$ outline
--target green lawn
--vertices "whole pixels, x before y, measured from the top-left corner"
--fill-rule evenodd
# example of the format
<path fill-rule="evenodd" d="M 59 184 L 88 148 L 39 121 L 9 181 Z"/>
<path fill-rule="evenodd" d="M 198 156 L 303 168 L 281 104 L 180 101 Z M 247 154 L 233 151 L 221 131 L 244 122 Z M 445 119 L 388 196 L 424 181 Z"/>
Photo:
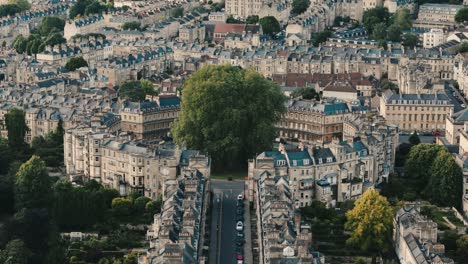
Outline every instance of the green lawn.
<path fill-rule="evenodd" d="M 212 173 L 211 178 L 215 179 L 230 180 L 244 180 L 244 177 L 247 177 L 247 171 L 239 171 L 237 172 L 230 172 L 216 173 Z"/>

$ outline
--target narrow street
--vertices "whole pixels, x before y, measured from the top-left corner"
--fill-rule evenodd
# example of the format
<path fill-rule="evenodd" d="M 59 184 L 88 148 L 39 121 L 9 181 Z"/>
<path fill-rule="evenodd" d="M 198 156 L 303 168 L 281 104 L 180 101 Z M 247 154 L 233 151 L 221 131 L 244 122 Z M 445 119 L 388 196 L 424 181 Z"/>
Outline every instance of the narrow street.
<path fill-rule="evenodd" d="M 212 217 L 210 251 L 210 264 L 237 264 L 235 253 L 235 240 L 237 233 L 235 228 L 236 222 L 236 206 L 237 196 L 244 191 L 244 181 L 238 181 L 212 180 L 213 196 L 214 198 L 211 216 Z"/>

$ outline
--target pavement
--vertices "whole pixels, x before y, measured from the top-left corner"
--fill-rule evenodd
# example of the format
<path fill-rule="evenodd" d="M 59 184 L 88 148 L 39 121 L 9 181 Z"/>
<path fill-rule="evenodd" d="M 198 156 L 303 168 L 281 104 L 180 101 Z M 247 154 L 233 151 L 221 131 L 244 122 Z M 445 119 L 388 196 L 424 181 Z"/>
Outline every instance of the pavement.
<path fill-rule="evenodd" d="M 236 223 L 235 219 L 236 215 L 236 208 L 237 196 L 244 191 L 244 181 L 234 181 L 218 180 L 212 179 L 211 184 L 215 200 L 213 204 L 211 218 L 212 216 L 210 251 L 210 264 L 237 264 L 235 253 L 235 239 L 237 235 L 237 232 L 235 228 Z M 221 198 L 218 205 L 217 198 Z"/>
<path fill-rule="evenodd" d="M 252 246 L 252 240 L 251 223 L 250 206 L 249 202 L 246 198 L 244 201 L 244 209 L 245 207 L 244 216 L 244 233 L 245 237 L 244 252 L 244 263 L 249 264 L 253 263 Z"/>

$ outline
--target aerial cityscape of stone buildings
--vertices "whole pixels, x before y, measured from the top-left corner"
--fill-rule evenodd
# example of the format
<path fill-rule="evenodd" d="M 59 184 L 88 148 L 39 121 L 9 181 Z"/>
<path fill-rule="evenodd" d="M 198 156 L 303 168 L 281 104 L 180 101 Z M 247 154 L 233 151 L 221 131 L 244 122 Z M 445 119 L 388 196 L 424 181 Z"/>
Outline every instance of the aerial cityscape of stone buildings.
<path fill-rule="evenodd" d="M 53 132 L 61 122 L 64 129 L 64 162 L 66 178 L 78 184 L 92 180 L 119 191 L 122 196 L 137 192 L 153 200 L 162 199 L 161 213 L 155 215 L 146 235 L 149 246 L 139 259 L 139 263 L 204 263 L 203 247 L 211 196 L 211 159 L 208 153 L 189 149 L 170 140 L 172 124 L 182 109 L 181 88 L 188 76 L 207 65 L 230 65 L 254 70 L 278 85 L 287 97 L 285 113 L 275 125 L 278 139 L 270 149 L 249 158 L 244 191 L 245 199 L 253 204 L 252 213 L 258 218 L 256 229 L 260 242 L 258 248 L 260 263 L 326 263 L 326 257 L 313 249 L 313 232 L 301 219 L 300 210 L 318 200 L 331 209 L 339 203 L 360 198 L 366 190 L 377 188 L 395 174 L 395 151 L 400 142 L 400 133 L 419 132 L 441 135 L 437 143 L 455 148 L 453 155 L 463 171 L 463 214 L 468 217 L 468 113 L 462 97 L 468 94 L 468 59 L 465 53 L 454 52 L 468 37 L 465 26 L 455 22 L 455 15 L 464 5 L 434 4 L 419 4 L 412 0 L 313 0 L 305 12 L 291 16 L 292 1 L 226 0 L 222 9 L 210 12 L 210 4 L 192 1 L 116 1 L 112 11 L 73 18 L 67 16 L 74 1 L 59 1 L 49 4 L 33 4 L 31 11 L 0 18 L 0 41 L 5 43 L 0 50 L 0 137 L 8 137 L 4 116 L 14 108 L 23 109 L 29 130 L 24 141 L 29 142 Z M 449 263 L 437 236 L 437 225 L 420 214 L 418 205 L 407 205 L 397 212 L 394 221 L 394 240 L 396 253 L 402 263 Z M 393 42 L 382 45 L 371 39 L 365 27 L 337 27 L 334 22 L 337 17 L 347 17 L 362 24 L 365 10 L 383 6 L 392 14 L 406 8 L 414 17 L 413 29 L 421 40 L 418 46 L 411 48 Z M 47 45 L 38 54 L 16 53 L 13 43 L 19 35 L 27 37 L 37 31 L 41 20 L 49 15 L 64 18 L 63 44 Z M 118 97 L 123 83 L 145 79 L 151 81 L 159 94 L 138 103 Z M 251 16 L 276 17 L 283 31 L 273 37 L 265 34 L 261 24 L 227 23 L 228 18 L 244 20 Z M 310 86 L 318 93 L 315 99 L 293 96 L 293 91 Z M 333 28 L 337 28 L 326 41 L 313 46 L 312 35 Z M 69 60 L 81 56 L 88 65 L 71 71 L 65 67 Z M 139 22 L 142 29 L 122 29 L 127 22 Z M 178 8 L 184 9 L 181 17 L 175 17 L 170 14 Z M 384 81 L 397 86 L 396 90 L 382 88 Z"/>

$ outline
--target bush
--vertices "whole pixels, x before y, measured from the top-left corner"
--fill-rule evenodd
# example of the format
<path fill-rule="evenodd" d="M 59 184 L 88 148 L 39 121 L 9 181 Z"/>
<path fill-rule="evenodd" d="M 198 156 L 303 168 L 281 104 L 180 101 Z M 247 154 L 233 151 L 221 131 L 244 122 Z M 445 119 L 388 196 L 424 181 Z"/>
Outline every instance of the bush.
<path fill-rule="evenodd" d="M 147 203 L 151 201 L 148 197 L 142 196 L 137 198 L 134 201 L 134 208 L 136 212 L 140 214 L 140 213 L 144 213 L 146 208 Z"/>
<path fill-rule="evenodd" d="M 130 199 L 118 197 L 119 198 L 114 198 L 112 201 L 112 209 L 113 209 L 115 214 L 119 216 L 128 216 L 131 214 L 132 208 L 132 202 Z"/>

